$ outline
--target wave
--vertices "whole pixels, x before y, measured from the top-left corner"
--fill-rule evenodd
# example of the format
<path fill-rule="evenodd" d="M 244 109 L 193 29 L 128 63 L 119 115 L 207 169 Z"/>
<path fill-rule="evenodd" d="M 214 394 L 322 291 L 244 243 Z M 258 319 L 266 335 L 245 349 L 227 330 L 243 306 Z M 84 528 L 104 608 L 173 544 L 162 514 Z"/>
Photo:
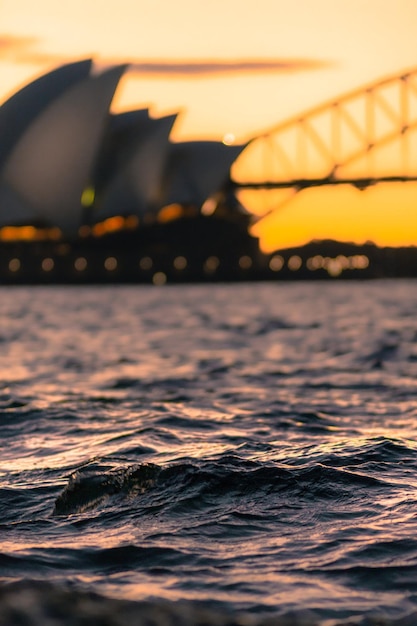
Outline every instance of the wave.
<path fill-rule="evenodd" d="M 139 465 L 114 470 L 110 472 L 102 472 L 89 470 L 85 472 L 80 471 L 71 475 L 67 486 L 61 495 L 56 499 L 53 514 L 58 515 L 73 513 L 80 513 L 93 508 L 107 498 L 118 493 L 140 494 L 155 484 L 160 468 L 153 464 L 137 464 Z"/>
<path fill-rule="evenodd" d="M 416 404 L 417 376 L 416 290 L 411 282 L 372 284 L 333 284 L 189 286 L 160 290 L 130 287 L 64 288 L 20 288 L 4 295 L 6 322 L 0 330 L 4 379 L 0 386 L 1 447 L 0 462 L 0 581 L 26 579 L 20 586 L 0 588 L 0 624 L 99 623 L 200 624 L 200 610 L 207 611 L 205 624 L 348 624 L 416 624 L 417 558 L 415 495 L 417 488 Z M 118 599 L 152 600 L 151 604 L 112 604 Z M 89 604 L 88 586 L 106 597 Z M 55 585 L 43 587 L 30 579 L 39 578 Z"/>
<path fill-rule="evenodd" d="M 357 499 L 359 489 L 367 491 L 376 488 L 383 488 L 387 484 L 383 478 L 340 467 L 332 467 L 325 464 L 333 459 L 338 463 L 338 457 L 328 456 L 320 462 L 311 461 L 301 467 L 253 461 L 232 455 L 226 455 L 218 459 L 212 460 L 179 462 L 165 466 L 147 463 L 124 466 L 104 470 L 90 465 L 75 472 L 69 477 L 68 484 L 55 501 L 53 515 L 67 515 L 92 510 L 115 496 L 126 496 L 134 507 L 134 497 L 141 498 L 145 494 L 151 495 L 155 491 L 159 502 L 169 505 L 194 501 L 194 505 L 203 508 L 209 496 L 210 502 L 218 501 L 219 505 L 229 498 L 240 496 L 243 500 L 256 495 L 261 499 L 267 495 L 272 501 L 288 495 L 302 500 L 321 499 L 326 500 L 343 496 Z M 151 506 L 153 501 L 148 498 L 146 505 Z M 359 464 L 358 457 L 354 455 L 355 463 Z"/>

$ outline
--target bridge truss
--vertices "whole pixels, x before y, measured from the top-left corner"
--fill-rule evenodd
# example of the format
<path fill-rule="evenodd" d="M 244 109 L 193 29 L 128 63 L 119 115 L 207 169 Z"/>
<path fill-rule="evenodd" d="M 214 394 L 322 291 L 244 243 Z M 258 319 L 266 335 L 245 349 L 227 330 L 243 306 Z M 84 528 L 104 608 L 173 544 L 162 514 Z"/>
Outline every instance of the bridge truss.
<path fill-rule="evenodd" d="M 358 89 L 283 122 L 251 140 L 237 162 L 231 186 L 237 189 L 256 190 L 291 190 L 293 194 L 308 188 L 335 185 L 350 184 L 362 189 L 381 182 L 402 182 L 417 181 L 417 67 Z"/>

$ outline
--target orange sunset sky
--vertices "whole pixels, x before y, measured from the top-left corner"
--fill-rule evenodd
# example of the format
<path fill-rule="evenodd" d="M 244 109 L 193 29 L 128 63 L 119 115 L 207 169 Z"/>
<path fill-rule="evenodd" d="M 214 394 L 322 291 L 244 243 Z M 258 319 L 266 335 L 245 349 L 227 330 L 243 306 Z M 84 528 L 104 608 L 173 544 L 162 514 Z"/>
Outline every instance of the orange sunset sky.
<path fill-rule="evenodd" d="M 154 116 L 181 110 L 173 132 L 173 140 L 204 138 L 221 140 L 226 134 L 233 134 L 237 143 L 244 141 L 288 118 L 364 84 L 417 66 L 417 0 L 259 0 L 245 3 L 240 0 L 212 0 L 202 3 L 195 0 L 117 0 L 62 0 L 0 0 L 0 103 L 24 83 L 64 62 L 92 56 L 99 66 L 127 62 L 133 64 L 121 83 L 114 102 L 115 110 L 148 106 Z M 379 185 L 363 192 L 349 186 L 305 191 L 255 227 L 265 250 L 327 237 L 360 242 L 371 240 L 382 245 L 417 244 L 417 184 Z M 270 198 L 258 193 L 257 214 L 271 209 Z"/>

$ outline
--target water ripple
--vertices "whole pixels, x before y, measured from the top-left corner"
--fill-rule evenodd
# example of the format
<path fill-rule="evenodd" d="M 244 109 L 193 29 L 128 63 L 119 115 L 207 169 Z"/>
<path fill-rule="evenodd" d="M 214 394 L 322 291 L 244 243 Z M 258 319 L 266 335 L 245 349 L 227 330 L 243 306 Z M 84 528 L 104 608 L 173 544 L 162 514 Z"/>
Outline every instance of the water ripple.
<path fill-rule="evenodd" d="M 99 606 L 107 606 L 109 624 L 139 621 L 142 609 L 150 623 L 223 624 L 311 624 L 335 625 L 414 624 L 416 615 L 417 455 L 416 397 L 417 387 L 417 292 L 413 281 L 377 281 L 370 283 L 279 284 L 186 286 L 161 289 L 129 287 L 2 288 L 0 384 L 0 581 L 29 581 L 0 588 L 0 623 L 28 623 L 29 616 L 61 615 L 57 606 L 66 606 L 68 616 L 86 615 L 83 606 L 101 615 Z M 108 597 L 155 600 L 147 609 L 116 603 Z M 97 603 L 83 594 L 90 589 L 108 596 Z M 206 623 L 198 609 L 209 611 Z"/>

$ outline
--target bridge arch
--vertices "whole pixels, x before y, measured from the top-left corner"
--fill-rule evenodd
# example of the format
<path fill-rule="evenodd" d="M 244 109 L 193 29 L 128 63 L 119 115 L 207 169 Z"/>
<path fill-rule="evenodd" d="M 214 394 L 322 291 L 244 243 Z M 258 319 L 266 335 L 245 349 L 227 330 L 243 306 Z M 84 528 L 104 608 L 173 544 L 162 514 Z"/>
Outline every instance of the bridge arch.
<path fill-rule="evenodd" d="M 361 87 L 284 121 L 253 138 L 237 161 L 232 172 L 233 183 L 237 188 L 263 190 L 289 189 L 293 194 L 307 188 L 330 185 L 350 184 L 362 189 L 379 182 L 417 181 L 417 67 Z"/>

